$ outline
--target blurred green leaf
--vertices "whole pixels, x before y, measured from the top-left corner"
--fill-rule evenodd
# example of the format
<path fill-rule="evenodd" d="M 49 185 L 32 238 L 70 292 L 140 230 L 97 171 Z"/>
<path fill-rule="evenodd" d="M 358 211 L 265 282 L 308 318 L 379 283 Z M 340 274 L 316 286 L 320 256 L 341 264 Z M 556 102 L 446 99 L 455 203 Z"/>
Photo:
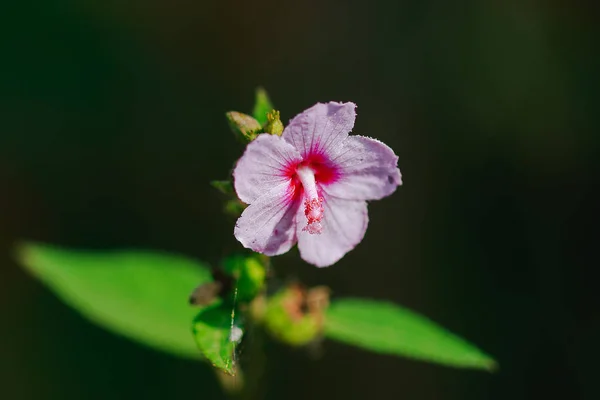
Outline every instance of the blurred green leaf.
<path fill-rule="evenodd" d="M 213 180 L 215 181 L 211 181 L 211 185 L 222 193 L 226 195 L 229 195 L 234 194 L 234 189 L 231 180 Z"/>
<path fill-rule="evenodd" d="M 397 355 L 455 367 L 494 370 L 497 366 L 494 360 L 469 343 L 447 331 L 428 319 L 402 307 L 393 304 L 361 299 L 342 299 L 332 303 L 326 313 L 325 328 L 325 335 L 330 338 L 376 352 Z"/>
<path fill-rule="evenodd" d="M 231 306 L 226 303 L 220 303 L 202 310 L 196 317 L 193 324 L 193 333 L 198 347 L 203 356 L 215 367 L 231 375 L 235 375 L 235 348 L 237 344 L 241 339 L 242 331 L 235 320 Z"/>
<path fill-rule="evenodd" d="M 224 212 L 229 216 L 233 217 L 237 219 L 240 216 L 247 206 L 243 203 L 237 199 L 232 199 L 234 200 L 227 200 L 223 208 Z"/>
<path fill-rule="evenodd" d="M 236 291 L 237 300 L 243 302 L 248 302 L 254 299 L 264 288 L 266 276 L 266 269 L 259 257 L 254 255 L 250 256 L 234 255 L 226 258 L 223 263 L 223 270 L 236 279 L 237 293 Z"/>
<path fill-rule="evenodd" d="M 189 330 L 190 324 L 198 310 L 188 305 L 188 297 L 199 284 L 212 281 L 211 273 L 205 265 L 185 257 L 171 254 L 136 251 L 97 252 L 62 249 L 54 246 L 26 243 L 18 248 L 18 260 L 33 275 L 45 284 L 67 304 L 95 323 L 113 332 L 156 349 L 187 358 L 201 358 Z"/>
<path fill-rule="evenodd" d="M 256 297 L 263 289 L 265 285 L 266 274 L 266 270 L 257 257 L 247 257 L 240 272 L 237 280 L 238 296 L 238 301 L 250 301 Z"/>
<path fill-rule="evenodd" d="M 262 127 L 268 122 L 267 113 L 273 110 L 273 106 L 269 98 L 267 93 L 264 88 L 260 87 L 256 89 L 255 102 L 252 114 L 255 119 L 259 122 Z"/>
<path fill-rule="evenodd" d="M 242 269 L 243 269 L 246 258 L 246 256 L 235 254 L 237 255 L 232 255 L 228 257 L 223 260 L 223 264 L 222 266 L 224 271 L 228 274 L 235 277 L 237 279 Z"/>

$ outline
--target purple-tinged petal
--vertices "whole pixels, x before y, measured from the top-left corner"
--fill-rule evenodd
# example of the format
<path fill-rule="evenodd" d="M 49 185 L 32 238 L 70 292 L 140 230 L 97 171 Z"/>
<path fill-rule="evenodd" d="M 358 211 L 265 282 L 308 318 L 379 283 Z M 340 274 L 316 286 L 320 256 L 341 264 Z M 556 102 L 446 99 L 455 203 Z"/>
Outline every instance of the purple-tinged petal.
<path fill-rule="evenodd" d="M 253 141 L 249 143 L 243 156 L 239 159 L 233 173 L 235 190 L 240 200 L 250 205 L 261 196 L 275 187 L 285 182 L 290 182 L 290 178 L 285 173 L 288 166 L 301 161 L 300 155 L 296 149 L 280 137 L 275 135 L 265 134 L 261 134 Z"/>
<path fill-rule="evenodd" d="M 322 229 L 320 234 L 311 234 L 307 230 L 303 230 L 307 223 L 304 207 L 300 207 L 296 215 L 296 229 L 299 249 L 301 257 L 307 262 L 319 267 L 329 266 L 341 259 L 344 255 L 355 247 L 363 238 L 368 224 L 367 203 L 363 201 L 348 200 L 337 198 L 323 192 L 323 218 L 321 222 Z"/>
<path fill-rule="evenodd" d="M 354 126 L 356 116 L 354 103 L 344 103 L 330 102 L 325 104 L 319 103 L 293 118 L 285 129 L 282 136 L 286 141 L 294 146 L 304 158 L 312 154 L 335 154 Z"/>
<path fill-rule="evenodd" d="M 300 203 L 299 199 L 294 196 L 288 183 L 283 182 L 259 198 L 246 208 L 236 223 L 234 234 L 237 240 L 241 242 L 243 246 L 257 252 L 272 256 L 287 252 L 296 241 L 295 215 Z"/>
<path fill-rule="evenodd" d="M 355 200 L 374 200 L 383 198 L 393 193 L 402 182 L 400 171 L 397 166 L 398 157 L 391 148 L 379 141 L 371 138 L 360 136 L 350 136 L 344 143 L 341 152 L 334 156 L 329 162 L 336 167 L 338 174 L 337 179 L 326 186 L 327 192 L 331 195 L 341 198 Z"/>

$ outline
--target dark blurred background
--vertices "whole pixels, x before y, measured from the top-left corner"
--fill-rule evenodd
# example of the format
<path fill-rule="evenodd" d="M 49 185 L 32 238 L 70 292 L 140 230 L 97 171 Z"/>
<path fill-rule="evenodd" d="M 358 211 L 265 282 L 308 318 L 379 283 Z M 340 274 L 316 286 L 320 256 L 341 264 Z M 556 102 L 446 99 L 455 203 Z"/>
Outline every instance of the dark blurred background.
<path fill-rule="evenodd" d="M 159 0 L 115 1 L 38 0 L 3 3 L 0 7 L 0 329 L 0 397 L 4 399 L 218 399 L 224 396 L 208 365 L 184 361 L 150 350 L 99 329 L 63 305 L 50 292 L 19 269 L 11 257 L 12 245 L 23 238 L 76 247 L 104 249 L 138 247 L 183 253 L 213 263 L 239 247 L 232 236 L 233 222 L 220 215 L 221 200 L 208 181 L 225 177 L 242 150 L 229 132 L 223 113 L 228 110 L 251 111 L 255 86 L 264 85 L 285 121 L 318 101 L 353 101 L 359 105 L 355 132 L 383 140 L 398 153 L 405 184 L 391 197 L 370 206 L 370 227 L 363 242 L 339 263 L 327 269 L 313 268 L 291 253 L 274 259 L 278 274 L 332 287 L 336 296 L 361 296 L 394 301 L 424 314 L 498 358 L 501 370 L 494 374 L 453 369 L 371 353 L 328 341 L 320 359 L 278 344 L 267 347 L 269 362 L 258 399 L 543 399 L 552 395 L 568 399 L 600 399 L 597 359 L 600 355 L 600 295 L 591 271 L 598 266 L 596 250 L 600 175 L 600 106 L 599 7 L 595 1 L 538 0 L 480 1 L 413 0 L 385 1 L 309 0 L 298 2 L 223 0 L 219 1 Z"/>

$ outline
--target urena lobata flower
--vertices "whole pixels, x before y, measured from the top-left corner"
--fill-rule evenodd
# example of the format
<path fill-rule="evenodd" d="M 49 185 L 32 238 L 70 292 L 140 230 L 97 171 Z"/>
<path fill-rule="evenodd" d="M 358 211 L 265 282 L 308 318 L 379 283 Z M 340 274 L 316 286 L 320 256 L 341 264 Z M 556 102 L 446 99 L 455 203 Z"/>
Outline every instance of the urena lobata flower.
<path fill-rule="evenodd" d="M 306 261 L 319 267 L 333 265 L 364 238 L 368 222 L 367 200 L 377 200 L 392 194 L 402 182 L 396 156 L 391 148 L 379 141 L 366 137 L 349 134 L 355 123 L 355 104 L 330 102 L 325 104 L 319 103 L 292 119 L 281 136 L 262 134 L 249 144 L 234 170 L 234 186 L 239 199 L 248 205 L 236 223 L 234 234 L 244 247 L 271 256 L 285 253 L 297 242 L 301 257 Z"/>

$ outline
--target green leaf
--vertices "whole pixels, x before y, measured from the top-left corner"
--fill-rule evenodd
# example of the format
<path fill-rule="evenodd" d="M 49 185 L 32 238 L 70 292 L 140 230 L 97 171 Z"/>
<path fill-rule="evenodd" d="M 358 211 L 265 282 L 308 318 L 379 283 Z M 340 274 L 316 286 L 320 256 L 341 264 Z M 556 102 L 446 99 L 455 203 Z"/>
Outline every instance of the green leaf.
<path fill-rule="evenodd" d="M 248 302 L 254 299 L 263 289 L 265 285 L 266 273 L 266 269 L 259 257 L 254 255 L 250 256 L 235 255 L 225 258 L 223 264 L 223 270 L 236 279 L 237 297 L 237 301 Z"/>
<path fill-rule="evenodd" d="M 234 190 L 232 181 L 230 180 L 215 180 L 210 182 L 212 186 L 218 190 L 223 194 L 227 195 L 231 195 L 234 194 Z"/>
<path fill-rule="evenodd" d="M 268 122 L 267 113 L 273 110 L 273 106 L 269 98 L 267 93 L 264 88 L 260 87 L 256 89 L 255 102 L 254 108 L 252 113 L 254 118 L 263 126 Z"/>
<path fill-rule="evenodd" d="M 234 200 L 230 200 L 226 201 L 223 210 L 228 216 L 233 217 L 237 219 L 240 216 L 247 206 L 243 203 L 237 199 L 232 199 Z"/>
<path fill-rule="evenodd" d="M 330 338 L 376 352 L 397 355 L 430 362 L 456 367 L 494 370 L 497 366 L 494 360 L 469 343 L 444 329 L 428 319 L 409 310 L 393 304 L 361 299 L 342 299 L 334 302 L 327 311 L 325 323 L 325 335 Z"/>
<path fill-rule="evenodd" d="M 198 309 L 188 305 L 188 297 L 199 284 L 212 281 L 211 273 L 205 265 L 185 257 L 171 254 L 136 251 L 97 252 L 61 249 L 53 246 L 27 243 L 19 247 L 17 255 L 20 262 L 34 276 L 40 280 L 67 304 L 95 323 L 112 332 L 159 350 L 186 358 L 201 358 L 188 329 Z"/>
<path fill-rule="evenodd" d="M 235 349 L 241 338 L 242 331 L 234 317 L 232 307 L 226 303 L 220 303 L 202 310 L 196 317 L 193 324 L 193 333 L 198 347 L 205 358 L 215 367 L 231 375 L 235 375 L 236 371 L 235 358 Z"/>

